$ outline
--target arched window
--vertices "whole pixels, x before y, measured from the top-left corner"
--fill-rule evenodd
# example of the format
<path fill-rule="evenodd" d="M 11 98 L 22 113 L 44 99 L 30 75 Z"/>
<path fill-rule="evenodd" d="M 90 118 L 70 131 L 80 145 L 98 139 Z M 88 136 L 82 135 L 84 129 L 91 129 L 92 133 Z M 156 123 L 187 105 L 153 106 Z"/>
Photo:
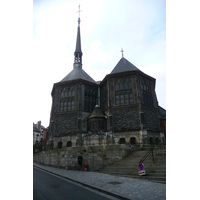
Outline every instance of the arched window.
<path fill-rule="evenodd" d="M 61 149 L 62 147 L 62 141 L 58 142 L 58 149 Z"/>
<path fill-rule="evenodd" d="M 64 110 L 67 110 L 67 100 L 65 100 L 64 103 Z"/>
<path fill-rule="evenodd" d="M 146 85 L 146 90 L 150 92 L 151 90 L 150 84 L 147 82 Z"/>
<path fill-rule="evenodd" d="M 129 95 L 127 91 L 126 90 L 124 98 L 125 102 L 125 104 L 129 104 Z"/>
<path fill-rule="evenodd" d="M 120 104 L 124 104 L 124 96 L 122 92 L 120 95 Z"/>
<path fill-rule="evenodd" d="M 97 102 L 96 103 L 97 99 L 97 94 L 96 90 L 92 89 L 85 88 L 84 95 L 84 110 L 88 112 L 91 112 L 94 108 Z"/>
<path fill-rule="evenodd" d="M 71 110 L 71 100 L 69 98 L 68 103 L 68 110 Z"/>
<path fill-rule="evenodd" d="M 72 146 L 72 142 L 70 141 L 67 142 L 67 147 L 71 147 Z"/>
<path fill-rule="evenodd" d="M 123 89 L 123 85 L 122 81 L 120 81 L 119 88 L 121 91 Z"/>
<path fill-rule="evenodd" d="M 131 137 L 130 140 L 130 144 L 136 144 L 136 138 L 135 137 Z"/>
<path fill-rule="evenodd" d="M 75 96 L 75 91 L 74 87 L 72 87 L 71 92 L 72 96 Z"/>
<path fill-rule="evenodd" d="M 61 99 L 60 106 L 60 111 L 63 111 L 63 101 Z"/>
<path fill-rule="evenodd" d="M 131 89 L 129 92 L 129 102 L 132 103 L 133 103 L 133 93 Z"/>
<path fill-rule="evenodd" d="M 125 144 L 125 138 L 120 138 L 119 140 L 119 144 Z"/>
<path fill-rule="evenodd" d="M 72 98 L 71 107 L 73 111 L 74 108 L 74 98 Z"/>
<path fill-rule="evenodd" d="M 120 83 L 119 78 L 115 83 L 115 90 L 119 90 L 120 88 Z"/>
<path fill-rule="evenodd" d="M 119 94 L 120 93 L 116 92 L 116 97 L 115 95 L 116 101 L 116 105 L 120 104 L 119 103 Z"/>
<path fill-rule="evenodd" d="M 124 82 L 124 89 L 131 89 L 132 87 L 131 81 L 130 78 L 126 78 Z"/>
<path fill-rule="evenodd" d="M 64 87 L 61 92 L 61 98 L 64 98 L 65 96 L 66 89 Z"/>
<path fill-rule="evenodd" d="M 75 95 L 75 92 L 74 87 L 70 87 L 68 91 L 68 97 L 71 97 Z"/>
<path fill-rule="evenodd" d="M 53 150 L 54 144 L 52 141 L 50 144 L 50 150 Z"/>

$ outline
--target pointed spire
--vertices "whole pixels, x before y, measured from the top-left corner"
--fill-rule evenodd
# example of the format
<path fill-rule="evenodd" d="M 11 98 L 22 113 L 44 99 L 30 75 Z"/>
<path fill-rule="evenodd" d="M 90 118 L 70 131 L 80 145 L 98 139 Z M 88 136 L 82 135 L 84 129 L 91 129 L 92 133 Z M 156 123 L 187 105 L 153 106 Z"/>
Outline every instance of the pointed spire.
<path fill-rule="evenodd" d="M 80 18 L 80 14 L 81 10 L 80 9 L 80 5 L 77 7 L 79 7 L 79 11 L 76 12 L 79 12 L 78 25 L 77 35 L 76 46 L 74 54 L 74 68 L 82 68 L 82 57 L 81 44 L 80 29 L 80 20 L 81 22 Z"/>

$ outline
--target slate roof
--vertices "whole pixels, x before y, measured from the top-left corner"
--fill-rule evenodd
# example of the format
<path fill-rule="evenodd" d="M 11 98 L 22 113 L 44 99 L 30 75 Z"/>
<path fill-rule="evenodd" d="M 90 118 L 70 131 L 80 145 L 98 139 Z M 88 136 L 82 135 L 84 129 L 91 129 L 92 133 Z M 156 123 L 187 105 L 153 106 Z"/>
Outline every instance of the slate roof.
<path fill-rule="evenodd" d="M 95 80 L 94 80 L 81 68 L 74 68 L 68 75 L 63 78 L 60 82 L 63 82 L 68 81 L 81 79 L 84 80 L 94 83 L 96 83 Z"/>
<path fill-rule="evenodd" d="M 40 134 L 40 132 L 33 124 L 33 132 L 39 132 Z"/>
<path fill-rule="evenodd" d="M 76 47 L 75 52 L 82 52 L 81 49 L 81 41 L 80 32 L 80 28 L 78 25 L 77 38 L 76 43 Z"/>
<path fill-rule="evenodd" d="M 110 74 L 119 73 L 129 71 L 137 71 L 135 70 L 142 71 L 140 70 L 126 59 L 123 57 L 122 57 L 115 67 Z"/>
<path fill-rule="evenodd" d="M 166 119 L 166 110 L 163 108 L 159 106 L 159 110 L 161 118 L 162 119 Z"/>
<path fill-rule="evenodd" d="M 93 118 L 105 118 L 105 116 L 102 112 L 101 108 L 97 105 L 96 105 L 94 109 L 88 118 L 88 119 Z"/>

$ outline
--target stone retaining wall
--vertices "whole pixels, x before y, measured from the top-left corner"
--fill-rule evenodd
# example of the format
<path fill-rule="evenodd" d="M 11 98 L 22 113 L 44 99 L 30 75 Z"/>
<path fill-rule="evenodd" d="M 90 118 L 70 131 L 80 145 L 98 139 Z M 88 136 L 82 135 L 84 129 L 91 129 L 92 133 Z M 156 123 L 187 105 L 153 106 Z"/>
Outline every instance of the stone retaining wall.
<path fill-rule="evenodd" d="M 84 163 L 88 163 L 88 169 L 91 171 L 97 171 L 108 165 L 109 165 L 116 161 L 123 159 L 123 158 L 130 152 L 125 149 L 123 144 L 121 145 L 112 145 L 94 146 L 72 147 L 50 150 L 34 154 L 33 157 L 34 162 L 41 164 L 62 168 L 64 168 L 70 170 L 84 170 L 84 166 L 83 168 Z M 82 156 L 83 157 L 82 164 L 81 166 L 78 162 L 78 156 Z"/>

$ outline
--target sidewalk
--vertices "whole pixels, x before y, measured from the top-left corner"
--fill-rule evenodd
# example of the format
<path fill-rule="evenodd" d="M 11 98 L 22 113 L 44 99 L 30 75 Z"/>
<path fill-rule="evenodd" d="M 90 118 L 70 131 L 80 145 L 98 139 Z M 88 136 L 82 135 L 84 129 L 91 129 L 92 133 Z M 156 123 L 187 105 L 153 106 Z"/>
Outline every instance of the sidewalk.
<path fill-rule="evenodd" d="M 33 163 L 33 166 L 44 170 L 59 176 L 70 180 L 83 185 L 99 191 L 116 197 L 120 199 L 146 200 L 165 200 L 166 198 L 166 184 L 156 183 L 143 180 L 141 180 L 110 175 L 96 172 L 82 171 L 74 171 L 61 169 Z"/>

